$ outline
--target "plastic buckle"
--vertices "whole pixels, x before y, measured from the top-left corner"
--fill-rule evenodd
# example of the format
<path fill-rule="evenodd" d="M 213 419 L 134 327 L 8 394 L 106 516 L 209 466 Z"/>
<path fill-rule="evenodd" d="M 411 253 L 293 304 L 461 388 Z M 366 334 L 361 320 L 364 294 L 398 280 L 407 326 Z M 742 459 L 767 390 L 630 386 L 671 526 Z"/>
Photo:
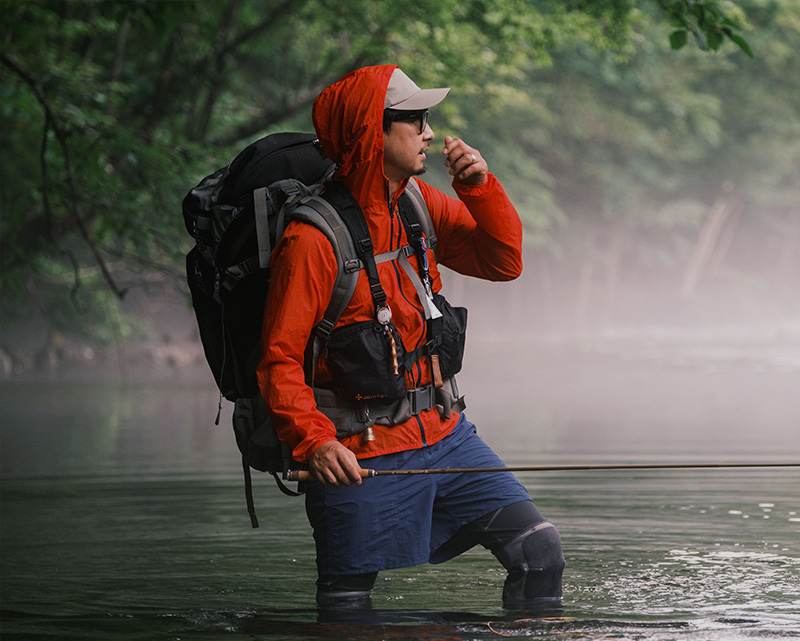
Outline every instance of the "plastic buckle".
<path fill-rule="evenodd" d="M 332 331 L 335 325 L 335 324 L 328 319 L 323 318 L 317 326 L 316 331 L 321 335 L 327 337 Z"/>
<path fill-rule="evenodd" d="M 358 422 L 365 424 L 369 424 L 370 420 L 370 413 L 368 404 L 365 402 L 357 402 L 355 406 L 356 418 Z"/>
<path fill-rule="evenodd" d="M 428 411 L 434 407 L 434 389 L 432 385 L 426 385 L 426 386 L 409 390 L 407 392 L 407 397 L 411 406 L 412 415 L 416 416 L 424 411 Z"/>
<path fill-rule="evenodd" d="M 443 340 L 441 332 L 429 341 L 425 343 L 425 354 L 430 355 L 436 353 Z"/>

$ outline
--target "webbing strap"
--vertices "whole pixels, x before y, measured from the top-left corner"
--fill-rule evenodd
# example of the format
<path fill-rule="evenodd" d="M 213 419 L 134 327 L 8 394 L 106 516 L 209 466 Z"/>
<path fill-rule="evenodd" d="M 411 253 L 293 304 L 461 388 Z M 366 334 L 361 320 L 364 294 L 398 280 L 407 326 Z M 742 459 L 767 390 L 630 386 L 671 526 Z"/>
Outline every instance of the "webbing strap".
<path fill-rule="evenodd" d="M 266 187 L 260 187 L 253 190 L 254 208 L 254 215 L 258 247 L 258 263 L 261 269 L 266 269 L 269 265 L 270 256 L 272 248 L 270 242 L 268 212 L 268 196 Z"/>
<path fill-rule="evenodd" d="M 409 179 L 403 195 L 408 197 L 408 201 L 414 211 L 416 218 L 421 226 L 428 243 L 428 248 L 432 250 L 435 257 L 438 240 L 429 211 L 416 179 L 413 177 Z"/>
<path fill-rule="evenodd" d="M 351 233 L 356 251 L 359 257 L 363 261 L 376 311 L 386 306 L 386 294 L 381 285 L 373 252 L 373 245 L 365 218 L 358 203 L 349 191 L 342 184 L 334 182 L 330 184 L 324 193 L 324 198 L 330 202 L 339 213 Z"/>
<path fill-rule="evenodd" d="M 246 501 L 247 508 L 251 523 L 252 528 L 258 528 L 259 525 L 255 510 L 252 487 L 252 480 L 249 463 L 244 453 L 242 458 L 244 477 Z"/>
<path fill-rule="evenodd" d="M 251 257 L 235 265 L 230 266 L 220 271 L 226 276 L 221 284 L 228 290 L 231 290 L 245 277 L 261 268 L 259 256 L 251 256 Z"/>
<path fill-rule="evenodd" d="M 313 387 L 316 366 L 328 337 L 354 293 L 362 263 L 357 258 L 353 240 L 339 213 L 329 201 L 317 195 L 306 199 L 294 211 L 293 218 L 311 224 L 324 233 L 332 245 L 337 262 L 337 274 L 331 298 L 320 322 L 316 327 L 312 341 L 310 357 L 306 363 L 306 382 Z"/>
<path fill-rule="evenodd" d="M 312 197 L 305 200 L 294 212 L 293 218 L 312 224 L 326 235 L 333 246 L 338 265 L 337 275 L 331 300 L 316 331 L 326 336 L 330 333 L 353 295 L 362 263 L 357 259 L 354 244 L 349 232 L 338 213 L 328 201 L 320 197 Z"/>
<path fill-rule="evenodd" d="M 399 249 L 386 252 L 374 256 L 375 264 L 397 260 L 403 257 L 407 257 L 414 254 L 414 249 L 409 245 L 405 245 Z"/>
<path fill-rule="evenodd" d="M 431 383 L 418 388 L 407 390 L 403 398 L 387 404 L 381 399 L 355 403 L 343 399 L 332 389 L 313 388 L 318 409 L 332 420 L 337 427 L 337 438 L 363 432 L 366 427 L 376 424 L 387 426 L 393 426 L 404 422 L 412 417 L 436 408 L 442 417 L 449 418 L 453 411 L 462 412 L 466 405 L 464 397 L 460 395 L 454 375 L 443 380 L 442 386 L 437 388 Z"/>
<path fill-rule="evenodd" d="M 404 205 L 409 199 L 400 199 L 398 203 L 399 216 L 409 242 L 414 249 L 418 259 L 418 268 L 420 273 L 420 277 L 427 290 L 429 287 L 429 282 L 428 263 L 426 251 L 426 247 L 423 236 L 423 229 L 418 219 L 412 220 Z"/>
<path fill-rule="evenodd" d="M 423 284 L 419 276 L 410 263 L 406 255 L 399 256 L 398 262 L 407 274 L 413 285 L 424 310 L 426 319 L 429 320 L 441 318 L 442 314 L 435 304 Z"/>
<path fill-rule="evenodd" d="M 404 200 L 398 202 L 399 215 L 409 241 L 414 248 L 417 258 L 419 277 L 423 291 L 417 290 L 418 296 L 425 311 L 427 322 L 427 350 L 432 359 L 431 368 L 435 378 L 439 366 L 437 353 L 441 340 L 440 336 L 443 329 L 443 318 L 441 313 L 433 302 L 426 246 L 423 235 L 423 225 L 428 222 L 429 217 L 425 218 L 418 210 L 414 221 L 404 205 L 409 202 L 414 209 L 412 197 L 417 198 L 412 190 Z M 399 261 L 417 288 L 416 282 L 412 275 L 413 270 L 407 259 Z M 422 195 L 418 194 L 423 203 Z M 413 187 L 418 188 L 415 182 Z M 432 232 L 432 227 L 427 231 Z"/>

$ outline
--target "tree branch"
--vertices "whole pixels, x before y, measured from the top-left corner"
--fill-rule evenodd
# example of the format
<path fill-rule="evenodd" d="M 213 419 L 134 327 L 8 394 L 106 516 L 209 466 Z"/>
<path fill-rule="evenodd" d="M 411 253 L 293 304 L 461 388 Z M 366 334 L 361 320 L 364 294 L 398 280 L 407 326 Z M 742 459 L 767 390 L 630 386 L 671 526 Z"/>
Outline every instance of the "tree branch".
<path fill-rule="evenodd" d="M 303 3 L 296 0 L 285 0 L 274 10 L 269 12 L 269 16 L 264 19 L 252 27 L 244 31 L 232 41 L 224 47 L 219 50 L 218 55 L 220 57 L 224 56 L 234 51 L 246 42 L 274 25 L 278 21 L 288 14 L 290 9 L 296 9 Z M 201 64 L 207 63 L 207 61 L 203 61 Z"/>
<path fill-rule="evenodd" d="M 60 145 L 69 180 L 70 194 L 70 211 L 77 227 L 95 259 L 109 287 L 119 299 L 124 298 L 126 290 L 119 288 L 110 273 L 104 260 L 83 219 L 82 210 L 79 200 L 77 181 L 67 141 L 68 134 L 61 126 L 56 117 L 53 109 L 36 78 L 4 53 L 0 53 L 0 61 L 17 75 L 30 87 L 38 101 L 44 110 L 46 119 Z M 45 181 L 44 188 L 48 186 Z"/>
<path fill-rule="evenodd" d="M 230 0 L 217 36 L 217 41 L 208 59 L 208 63 L 210 79 L 205 102 L 202 108 L 198 126 L 195 131 L 195 139 L 204 139 L 208 132 L 214 107 L 219 95 L 219 85 L 222 80 L 224 67 L 223 62 L 223 53 L 236 16 L 242 0 Z"/>
<path fill-rule="evenodd" d="M 256 116 L 221 135 L 209 142 L 214 146 L 227 146 L 254 135 L 263 130 L 272 124 L 311 105 L 321 91 L 326 87 L 323 83 L 306 89 L 296 96 L 291 103 L 272 109 L 261 109 Z"/>
<path fill-rule="evenodd" d="M 156 126 L 164 112 L 163 106 L 167 96 L 172 76 L 170 69 L 174 55 L 179 28 L 171 36 L 161 62 L 161 69 L 157 85 L 150 103 L 152 105 L 143 129 L 150 138 L 150 133 Z"/>
<path fill-rule="evenodd" d="M 43 129 L 42 142 L 40 149 L 40 167 L 42 178 L 42 197 L 46 221 L 48 238 L 53 239 L 53 228 L 54 224 L 52 208 L 50 203 L 49 192 L 49 175 L 46 157 L 48 136 L 50 129 L 50 119 L 48 114 L 45 114 L 45 121 Z"/>
<path fill-rule="evenodd" d="M 240 0 L 231 0 L 215 45 L 211 51 L 193 64 L 187 66 L 179 73 L 172 73 L 169 67 L 173 53 L 169 50 L 162 67 L 162 73 L 153 103 L 156 106 L 148 119 L 145 129 L 148 131 L 154 128 L 164 111 L 161 107 L 172 86 L 180 86 L 192 84 L 199 78 L 206 78 L 209 74 L 208 69 L 221 70 L 223 59 L 247 42 L 273 27 L 283 18 L 299 8 L 306 0 L 283 0 L 258 23 L 240 33 L 229 42 L 228 37 L 234 26 L 234 18 Z M 199 120 L 201 124 L 195 127 L 191 118 L 187 123 L 186 134 L 190 139 L 204 140 L 211 120 L 213 110 L 220 88 L 216 78 L 211 84 L 208 96 L 202 108 Z M 200 99 L 195 91 L 195 101 Z M 174 46 L 174 36 L 170 46 Z"/>
<path fill-rule="evenodd" d="M 310 86 L 296 94 L 290 103 L 271 109 L 262 109 L 251 119 L 216 137 L 210 144 L 216 146 L 227 146 L 257 134 L 261 131 L 311 105 L 322 90 L 331 82 L 330 69 L 326 69 L 325 74 L 313 79 Z M 368 57 L 364 54 L 360 54 L 344 67 L 346 70 L 356 69 L 366 64 Z"/>

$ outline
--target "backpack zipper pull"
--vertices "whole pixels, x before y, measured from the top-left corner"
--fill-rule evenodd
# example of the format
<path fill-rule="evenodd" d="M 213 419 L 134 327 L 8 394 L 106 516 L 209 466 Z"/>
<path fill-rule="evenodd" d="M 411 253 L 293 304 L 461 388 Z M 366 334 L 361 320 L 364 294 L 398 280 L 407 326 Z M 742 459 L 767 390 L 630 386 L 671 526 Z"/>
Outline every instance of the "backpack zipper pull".
<path fill-rule="evenodd" d="M 399 366 L 396 342 L 391 331 L 390 327 L 386 324 L 385 330 L 390 342 L 391 350 L 393 373 L 395 375 L 399 375 Z"/>

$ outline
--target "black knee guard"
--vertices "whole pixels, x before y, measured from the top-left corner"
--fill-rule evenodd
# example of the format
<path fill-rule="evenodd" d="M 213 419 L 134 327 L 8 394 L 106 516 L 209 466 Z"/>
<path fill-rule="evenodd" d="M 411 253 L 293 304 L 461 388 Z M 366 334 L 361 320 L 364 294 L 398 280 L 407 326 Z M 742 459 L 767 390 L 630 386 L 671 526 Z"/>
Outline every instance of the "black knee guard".
<path fill-rule="evenodd" d="M 565 564 L 562 552 L 561 539 L 557 529 L 547 521 L 542 521 L 524 530 L 501 548 L 493 552 L 508 572 L 503 592 L 503 602 L 506 607 L 544 609 L 560 607 L 562 591 L 562 575 Z"/>

